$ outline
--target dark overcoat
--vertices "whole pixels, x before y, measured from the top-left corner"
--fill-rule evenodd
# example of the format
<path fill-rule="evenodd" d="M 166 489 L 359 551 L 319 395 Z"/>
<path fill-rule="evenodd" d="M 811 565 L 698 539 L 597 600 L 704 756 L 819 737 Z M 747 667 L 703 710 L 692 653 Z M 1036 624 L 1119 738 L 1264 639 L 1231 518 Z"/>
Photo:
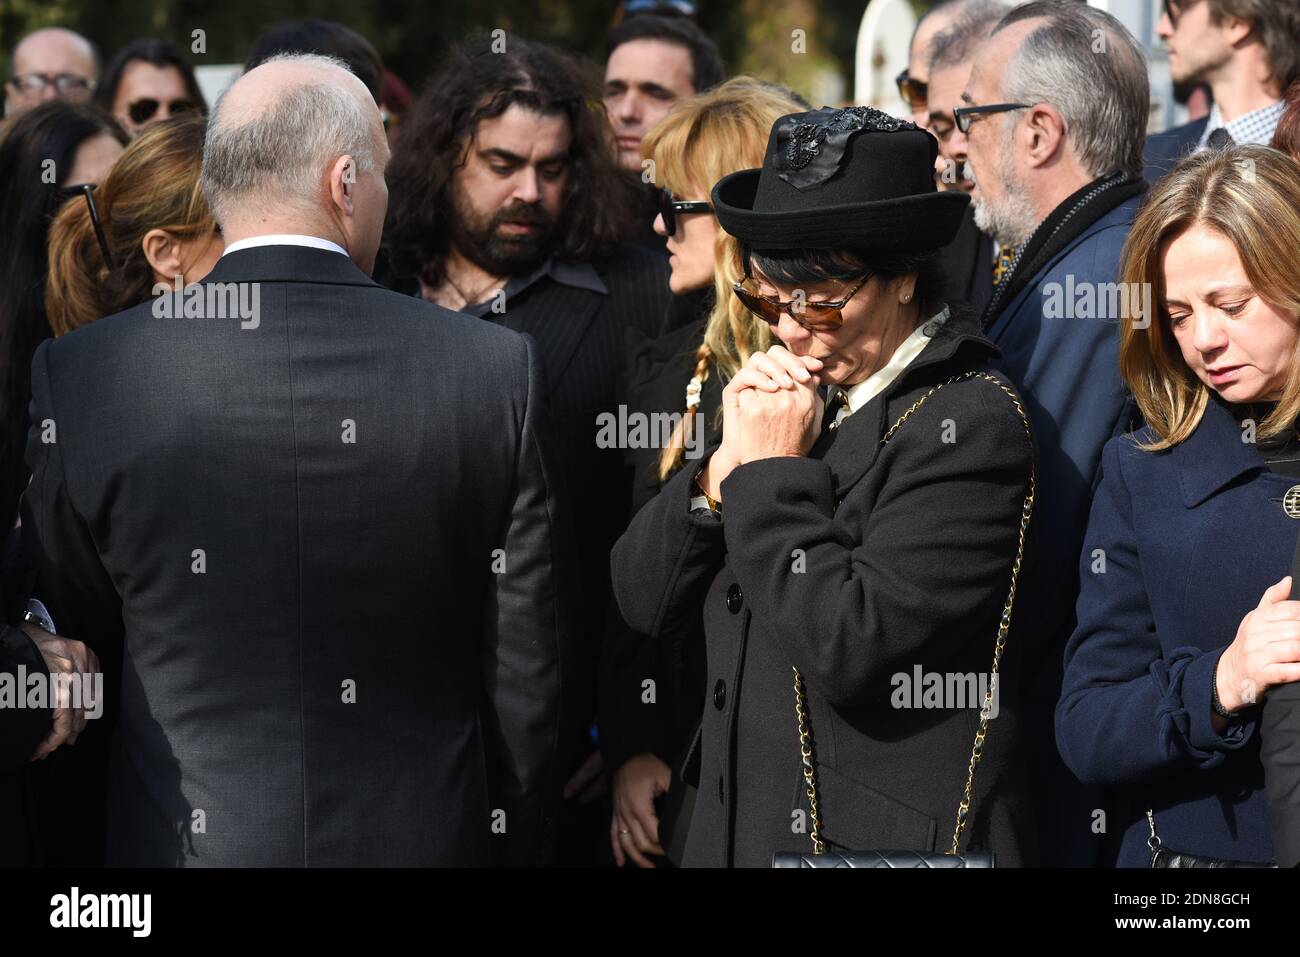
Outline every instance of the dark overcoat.
<path fill-rule="evenodd" d="M 1297 480 L 1268 471 L 1258 449 L 1246 442 L 1227 409 L 1212 401 L 1195 433 L 1171 450 L 1156 453 L 1140 450 L 1133 436 L 1116 437 L 1103 450 L 1103 477 L 1092 506 L 1082 559 L 1076 629 L 1066 648 L 1064 685 L 1056 716 L 1056 735 L 1063 759 L 1082 780 L 1113 786 L 1105 805 L 1107 831 L 1123 834 L 1118 865 L 1141 867 L 1149 864 L 1147 808 L 1153 808 L 1161 841 L 1172 849 L 1216 857 L 1262 861 L 1273 855 L 1256 716 L 1252 711 L 1222 734 L 1212 725 L 1211 684 L 1218 657 L 1234 639 L 1244 616 L 1257 606 L 1265 590 L 1288 573 L 1300 523 L 1286 516 L 1281 500 Z"/>
<path fill-rule="evenodd" d="M 969 324 L 952 319 L 889 387 L 816 443 L 808 457 L 763 459 L 739 467 L 722 483 L 722 517 L 690 509 L 692 469 L 682 470 L 635 518 L 613 552 L 614 593 L 631 627 L 666 641 L 704 608 L 708 671 L 703 723 L 697 742 L 699 787 L 684 863 L 699 866 L 769 866 L 774 850 L 810 850 L 795 714 L 792 665 L 804 675 L 817 756 L 823 836 L 831 846 L 855 849 L 948 850 L 978 721 L 978 700 L 961 707 L 917 707 L 905 688 L 915 673 L 987 675 L 992 661 L 997 621 L 1006 599 L 1034 451 L 1013 399 L 997 385 L 977 378 L 942 386 L 882 448 L 885 430 L 933 386 L 967 370 L 985 370 L 995 347 Z M 977 778 L 972 823 L 961 846 L 992 848 L 1001 864 L 1019 864 L 1032 856 L 1015 701 L 1017 634 L 1012 627 L 999 703 Z"/>

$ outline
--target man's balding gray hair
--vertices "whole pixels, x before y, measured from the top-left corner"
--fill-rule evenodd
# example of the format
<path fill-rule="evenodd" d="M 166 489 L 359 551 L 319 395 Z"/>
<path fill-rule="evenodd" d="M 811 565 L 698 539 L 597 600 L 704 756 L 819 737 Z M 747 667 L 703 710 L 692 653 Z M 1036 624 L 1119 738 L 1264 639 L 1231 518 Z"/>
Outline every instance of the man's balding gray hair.
<path fill-rule="evenodd" d="M 949 67 L 957 66 L 970 60 L 979 44 L 983 42 L 1009 10 L 1008 5 L 997 0 L 964 0 L 957 20 L 949 27 L 941 32 L 931 41 L 929 67 L 930 72 Z"/>
<path fill-rule="evenodd" d="M 374 163 L 372 126 L 375 121 L 359 98 L 341 83 L 324 75 L 297 81 L 272 94 L 267 102 L 252 109 L 227 110 L 225 94 L 217 103 L 208 121 L 201 175 L 202 190 L 219 225 L 237 208 L 265 209 L 272 206 L 299 203 L 307 207 L 318 205 L 322 173 L 337 157 L 352 154 L 359 173 L 370 171 Z M 261 66 L 278 63 L 351 71 L 341 59 L 315 54 L 289 54 L 268 58 Z"/>
<path fill-rule="evenodd" d="M 1050 104 L 1061 114 L 1067 136 L 1081 165 L 1093 178 L 1121 171 L 1140 176 L 1149 104 L 1149 88 L 1145 58 L 1137 41 L 1118 20 L 1109 14 L 1073 0 L 1034 0 L 1007 13 L 993 30 L 995 34 L 1018 22 L 1040 19 L 1046 21 L 1027 36 L 1009 62 L 1002 83 L 1002 97 L 1009 102 Z"/>

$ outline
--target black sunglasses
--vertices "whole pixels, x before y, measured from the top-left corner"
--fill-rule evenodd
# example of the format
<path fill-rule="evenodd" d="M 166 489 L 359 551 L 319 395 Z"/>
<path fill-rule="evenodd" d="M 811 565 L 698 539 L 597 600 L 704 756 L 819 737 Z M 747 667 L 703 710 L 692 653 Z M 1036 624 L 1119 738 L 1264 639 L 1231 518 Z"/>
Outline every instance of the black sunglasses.
<path fill-rule="evenodd" d="M 665 230 L 668 236 L 676 235 L 677 227 L 676 215 L 685 214 L 711 212 L 713 208 L 710 203 L 702 201 L 679 201 L 674 199 L 671 191 L 664 189 L 659 189 L 657 195 L 658 200 L 657 210 L 664 220 Z"/>
<path fill-rule="evenodd" d="M 911 77 L 909 70 L 905 69 L 894 78 L 901 98 L 915 111 L 923 110 L 927 104 L 928 92 L 928 83 Z"/>
<path fill-rule="evenodd" d="M 143 124 L 150 120 L 158 111 L 162 104 L 158 100 L 151 98 L 144 98 L 128 104 L 127 113 L 132 122 L 136 124 Z M 195 104 L 191 101 L 183 99 L 172 101 L 168 105 L 170 113 L 173 115 L 191 111 L 195 109 Z"/>
<path fill-rule="evenodd" d="M 841 327 L 844 321 L 842 310 L 871 277 L 870 273 L 864 275 L 839 301 L 813 302 L 800 300 L 786 301 L 760 295 L 744 289 L 743 283 L 754 280 L 746 263 L 745 277 L 740 281 L 733 283 L 732 289 L 735 296 L 750 312 L 770 325 L 776 325 L 783 313 L 790 315 L 793 320 L 810 331 L 832 331 Z"/>
<path fill-rule="evenodd" d="M 110 271 L 114 270 L 116 265 L 107 241 L 93 196 L 93 192 L 96 188 L 96 184 L 89 183 L 63 187 L 58 192 L 66 199 L 80 195 L 84 196 L 89 212 L 93 229 L 105 263 Z"/>
<path fill-rule="evenodd" d="M 957 107 L 953 109 L 954 120 L 958 128 L 964 133 L 969 132 L 973 116 L 993 114 L 1031 107 L 1031 104 L 1015 103 L 1001 103 L 981 106 L 963 107 Z"/>

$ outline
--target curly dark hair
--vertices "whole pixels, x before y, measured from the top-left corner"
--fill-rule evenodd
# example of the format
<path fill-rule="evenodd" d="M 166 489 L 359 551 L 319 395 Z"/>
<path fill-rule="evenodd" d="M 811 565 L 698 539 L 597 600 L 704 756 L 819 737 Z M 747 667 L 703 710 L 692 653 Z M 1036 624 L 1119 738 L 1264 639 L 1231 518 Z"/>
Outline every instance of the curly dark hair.
<path fill-rule="evenodd" d="M 609 253 L 632 231 L 641 198 L 640 183 L 620 170 L 615 162 L 614 137 L 603 107 L 594 66 L 555 49 L 509 35 L 504 52 L 493 52 L 493 40 L 487 36 L 453 46 L 403 119 L 402 131 L 386 174 L 390 193 L 385 235 L 386 252 L 397 274 L 419 276 L 430 286 L 441 281 L 455 216 L 452 177 L 465 161 L 466 145 L 482 121 L 500 116 L 513 104 L 546 116 L 566 116 L 572 135 L 567 176 L 552 252 L 564 258 L 583 262 Z"/>

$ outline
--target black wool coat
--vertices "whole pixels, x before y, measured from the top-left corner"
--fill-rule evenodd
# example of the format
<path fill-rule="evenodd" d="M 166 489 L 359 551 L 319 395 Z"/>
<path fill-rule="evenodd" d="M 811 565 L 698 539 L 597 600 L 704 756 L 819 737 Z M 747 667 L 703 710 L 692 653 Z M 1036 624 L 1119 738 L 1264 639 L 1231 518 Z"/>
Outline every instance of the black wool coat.
<path fill-rule="evenodd" d="M 880 443 L 888 427 L 932 387 L 966 371 L 987 372 L 996 348 L 966 319 L 943 324 L 925 348 L 889 387 L 815 444 L 808 457 L 759 460 L 739 467 L 722 483 L 722 517 L 690 509 L 694 468 L 681 471 L 634 519 L 612 554 L 615 596 L 630 626 L 665 641 L 703 610 L 708 671 L 703 723 L 696 744 L 699 789 L 684 856 L 687 866 L 770 866 L 773 851 L 811 851 L 795 714 L 792 665 L 804 675 L 818 768 L 823 838 L 831 849 L 948 850 L 978 722 L 978 696 L 918 708 L 909 686 L 917 674 L 987 675 L 991 667 L 998 619 L 1006 601 L 1034 451 L 1012 398 L 995 384 L 978 378 L 945 385 L 926 400 L 883 447 Z M 1018 640 L 1013 614 L 999 697 L 975 783 L 975 799 L 961 849 L 992 849 L 1000 867 L 1034 860 L 1016 704 Z"/>

